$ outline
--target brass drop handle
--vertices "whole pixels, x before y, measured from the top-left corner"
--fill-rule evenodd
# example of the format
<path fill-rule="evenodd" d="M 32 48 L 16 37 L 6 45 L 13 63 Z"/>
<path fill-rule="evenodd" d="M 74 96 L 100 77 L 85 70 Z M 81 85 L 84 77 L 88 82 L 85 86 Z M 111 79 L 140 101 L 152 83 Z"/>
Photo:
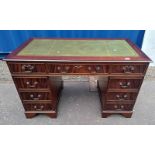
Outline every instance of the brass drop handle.
<path fill-rule="evenodd" d="M 119 84 L 121 88 L 128 88 L 131 84 L 132 83 L 128 82 L 123 83 L 125 82 L 120 82 Z"/>
<path fill-rule="evenodd" d="M 35 94 L 30 94 L 30 98 L 33 100 L 39 100 L 41 98 L 41 94 L 38 94 L 36 98 L 34 95 Z"/>
<path fill-rule="evenodd" d="M 35 106 L 34 104 L 34 109 L 38 111 L 43 110 L 44 106 L 42 105 L 41 104 L 40 108 L 37 108 L 36 104 Z"/>
<path fill-rule="evenodd" d="M 124 73 L 131 73 L 135 70 L 134 66 L 123 66 L 122 69 Z"/>
<path fill-rule="evenodd" d="M 81 65 L 77 65 L 73 67 L 78 69 L 84 66 Z"/>
<path fill-rule="evenodd" d="M 35 68 L 34 65 L 26 64 L 27 65 L 22 65 L 22 71 L 26 73 L 30 73 L 33 72 L 34 68 Z"/>
<path fill-rule="evenodd" d="M 38 84 L 38 82 L 36 81 L 32 83 L 28 81 L 27 80 L 26 85 L 30 88 L 36 88 L 36 87 Z"/>
<path fill-rule="evenodd" d="M 75 65 L 76 66 L 73 66 L 72 70 L 73 74 L 75 72 L 80 72 L 80 68 L 84 67 L 81 65 Z"/>
<path fill-rule="evenodd" d="M 117 93 L 116 98 L 119 100 L 124 100 L 128 99 L 128 98 L 127 94 L 125 94 L 121 96 L 118 94 Z"/>

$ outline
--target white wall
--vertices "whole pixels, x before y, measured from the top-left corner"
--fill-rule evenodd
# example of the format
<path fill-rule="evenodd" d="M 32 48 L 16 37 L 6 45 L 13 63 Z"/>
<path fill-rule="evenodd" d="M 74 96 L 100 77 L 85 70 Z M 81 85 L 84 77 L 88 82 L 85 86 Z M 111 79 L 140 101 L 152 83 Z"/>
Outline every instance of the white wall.
<path fill-rule="evenodd" d="M 155 66 L 155 30 L 146 30 L 145 33 L 142 47 L 142 51 L 152 59 L 153 63 L 150 64 L 150 66 Z"/>

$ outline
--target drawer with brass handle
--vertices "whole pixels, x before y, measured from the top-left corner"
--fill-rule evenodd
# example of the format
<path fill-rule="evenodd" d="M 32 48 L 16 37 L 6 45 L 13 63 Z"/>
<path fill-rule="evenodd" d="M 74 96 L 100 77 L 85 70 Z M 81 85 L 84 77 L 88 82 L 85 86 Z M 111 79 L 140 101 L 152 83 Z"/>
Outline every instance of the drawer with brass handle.
<path fill-rule="evenodd" d="M 123 78 L 125 79 L 111 79 L 109 80 L 108 89 L 139 89 L 141 84 L 141 79 L 127 79 Z"/>
<path fill-rule="evenodd" d="M 22 63 L 17 63 L 9 62 L 8 65 L 11 72 L 11 73 L 16 74 L 41 74 L 46 73 L 46 68 L 44 63 L 29 63 L 23 62 L 25 63 L 20 62 Z"/>
<path fill-rule="evenodd" d="M 29 64 L 23 64 L 21 67 L 22 72 L 26 73 L 30 73 L 34 72 L 35 68 L 35 65 Z"/>
<path fill-rule="evenodd" d="M 16 85 L 20 90 L 20 88 L 23 89 L 21 88 L 25 89 L 23 88 L 29 89 L 33 89 L 40 88 L 44 89 L 42 88 L 49 88 L 48 79 L 47 77 L 38 77 L 40 78 L 36 77 L 13 77 L 14 80 Z"/>
<path fill-rule="evenodd" d="M 51 100 L 51 96 L 49 92 L 20 92 L 20 93 L 22 100 L 26 101 L 26 100 L 30 101 L 34 101 L 47 100 Z"/>
<path fill-rule="evenodd" d="M 123 73 L 124 74 L 144 74 L 146 70 L 147 66 L 146 64 L 136 64 L 138 65 L 134 64 L 135 65 L 131 64 L 122 64 L 124 65 L 121 64 L 119 65 L 111 65 L 110 68 L 110 73 L 113 74 Z"/>
<path fill-rule="evenodd" d="M 132 110 L 134 105 L 132 104 L 104 104 L 103 109 L 106 110 L 114 110 L 123 111 L 127 111 L 130 110 L 128 111 Z"/>
<path fill-rule="evenodd" d="M 51 104 L 40 104 L 36 103 L 38 104 L 24 104 L 24 107 L 26 111 L 49 111 L 54 109 L 53 105 Z"/>
<path fill-rule="evenodd" d="M 106 95 L 106 100 L 111 101 L 115 100 L 114 101 L 116 100 L 121 101 L 136 100 L 137 94 L 138 93 L 130 92 L 108 92 Z"/>

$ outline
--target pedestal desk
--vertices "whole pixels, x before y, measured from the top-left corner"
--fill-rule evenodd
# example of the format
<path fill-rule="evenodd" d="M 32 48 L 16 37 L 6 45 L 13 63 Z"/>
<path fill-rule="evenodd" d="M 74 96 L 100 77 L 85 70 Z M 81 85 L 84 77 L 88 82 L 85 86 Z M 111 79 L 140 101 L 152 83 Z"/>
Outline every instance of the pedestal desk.
<path fill-rule="evenodd" d="M 66 39 L 44 38 L 32 38 L 26 42 L 10 54 L 4 59 L 7 63 L 20 98 L 24 108 L 26 117 L 31 118 L 38 114 L 43 113 L 53 118 L 57 117 L 57 107 L 63 85 L 62 76 L 67 75 L 81 75 L 96 76 L 98 77 L 97 84 L 101 105 L 101 113 L 102 117 L 106 117 L 112 114 L 122 114 L 123 116 L 128 118 L 132 116 L 134 105 L 146 72 L 148 66 L 151 61 L 137 46 L 127 39 Z"/>

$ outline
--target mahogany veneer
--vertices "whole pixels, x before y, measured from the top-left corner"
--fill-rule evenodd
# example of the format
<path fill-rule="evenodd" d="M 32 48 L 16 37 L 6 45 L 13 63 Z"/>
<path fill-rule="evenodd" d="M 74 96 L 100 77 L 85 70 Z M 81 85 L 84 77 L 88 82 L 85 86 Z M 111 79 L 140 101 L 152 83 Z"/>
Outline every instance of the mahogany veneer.
<path fill-rule="evenodd" d="M 63 87 L 63 82 L 61 77 L 64 75 L 78 75 L 99 76 L 98 81 L 98 89 L 100 97 L 101 103 L 101 111 L 102 117 L 106 117 L 112 114 L 122 114 L 123 116 L 128 118 L 132 116 L 133 108 L 146 72 L 148 66 L 151 61 L 139 48 L 130 41 L 126 39 L 119 39 L 124 40 L 134 49 L 138 56 L 137 57 L 113 56 L 106 57 L 94 56 L 85 56 L 81 57 L 67 56 L 24 56 L 18 55 L 22 50 L 24 48 L 30 44 L 35 39 L 31 39 L 20 47 L 10 54 L 6 59 L 10 71 L 25 110 L 25 114 L 27 118 L 31 118 L 39 114 L 45 114 L 54 119 L 57 115 L 57 110 L 59 98 Z M 93 39 L 96 40 L 105 40 L 103 39 Z M 63 40 L 71 40 L 69 39 L 60 39 Z M 80 39 L 80 41 L 88 39 Z"/>

